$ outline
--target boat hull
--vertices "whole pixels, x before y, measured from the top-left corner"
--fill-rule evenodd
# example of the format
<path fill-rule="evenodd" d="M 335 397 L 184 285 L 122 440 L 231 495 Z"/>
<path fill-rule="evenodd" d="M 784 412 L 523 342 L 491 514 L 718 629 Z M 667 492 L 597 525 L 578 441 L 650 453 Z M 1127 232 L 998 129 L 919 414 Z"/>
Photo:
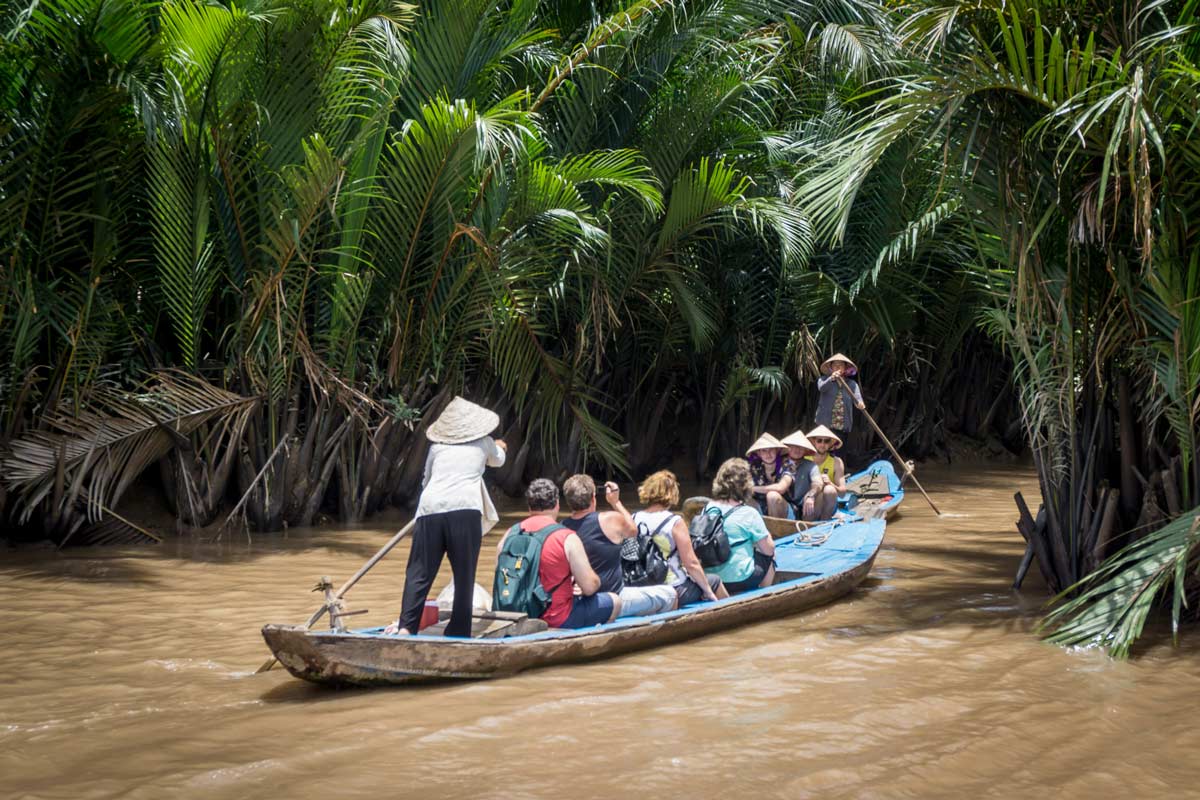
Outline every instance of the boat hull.
<path fill-rule="evenodd" d="M 531 668 L 596 660 L 677 642 L 757 622 L 778 618 L 828 603 L 852 591 L 868 575 L 883 537 L 883 521 L 842 525 L 843 537 L 830 536 L 831 547 L 819 551 L 796 541 L 793 554 L 780 548 L 779 574 L 790 580 L 721 601 L 705 603 L 652 617 L 622 619 L 606 625 L 580 630 L 555 630 L 500 639 L 460 639 L 431 636 L 382 636 L 377 629 L 354 632 L 313 631 L 294 625 L 266 625 L 261 633 L 277 659 L 295 676 L 315 683 L 338 685 L 398 685 L 444 680 L 492 678 L 511 675 Z M 806 571 L 806 565 L 817 567 L 820 561 L 822 572 Z"/>

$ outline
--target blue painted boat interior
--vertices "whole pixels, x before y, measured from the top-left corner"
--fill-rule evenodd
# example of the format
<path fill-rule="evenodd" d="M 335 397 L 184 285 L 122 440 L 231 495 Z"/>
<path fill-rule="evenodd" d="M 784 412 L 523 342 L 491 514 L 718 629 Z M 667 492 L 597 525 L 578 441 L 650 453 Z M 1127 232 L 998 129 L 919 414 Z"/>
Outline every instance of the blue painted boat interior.
<path fill-rule="evenodd" d="M 421 635 L 403 638 L 446 643 L 470 641 L 475 643 L 501 645 L 514 642 L 564 638 L 592 634 L 600 631 L 640 626 L 680 617 L 719 604 L 728 604 L 767 594 L 780 592 L 850 570 L 869 560 L 876 552 L 883 538 L 886 524 L 882 518 L 863 521 L 831 521 L 799 534 L 775 540 L 777 572 L 808 573 L 800 577 L 717 601 L 707 601 L 652 616 L 621 618 L 603 625 L 580 629 L 552 629 L 542 632 L 498 639 L 463 639 Z M 323 635 L 395 639 L 391 636 L 383 637 L 382 626 L 348 631 L 342 635 L 323 631 Z"/>
<path fill-rule="evenodd" d="M 874 462 L 865 469 L 851 476 L 846 480 L 847 484 L 855 483 L 864 478 L 873 478 L 872 484 L 867 491 L 873 495 L 891 495 L 891 499 L 880 504 L 879 509 L 886 511 L 900 504 L 904 497 L 904 489 L 893 465 L 890 461 L 880 460 Z M 860 497 L 854 493 L 848 493 L 839 498 L 839 510 L 848 514 L 855 514 L 854 509 Z"/>

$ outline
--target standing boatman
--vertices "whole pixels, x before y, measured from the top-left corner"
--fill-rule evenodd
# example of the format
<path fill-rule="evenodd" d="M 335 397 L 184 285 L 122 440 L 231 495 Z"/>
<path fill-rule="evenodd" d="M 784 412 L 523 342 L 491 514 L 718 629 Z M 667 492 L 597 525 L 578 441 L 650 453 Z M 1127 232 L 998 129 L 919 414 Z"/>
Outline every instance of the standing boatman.
<path fill-rule="evenodd" d="M 457 396 L 426 431 L 426 437 L 433 443 L 427 457 L 403 592 L 402 610 L 399 619 L 383 631 L 389 634 L 411 634 L 417 632 L 425 601 L 444 555 L 449 556 L 454 580 L 454 600 L 450 620 L 445 630 L 445 636 L 466 637 L 471 636 L 475 577 L 482 537 L 500 519 L 483 482 L 484 468 L 503 466 L 506 455 L 506 443 L 489 435 L 500 425 L 498 414 Z"/>
<path fill-rule="evenodd" d="M 865 406 L 858 383 L 854 378 L 857 374 L 857 366 L 843 353 L 836 353 L 821 364 L 820 370 L 822 375 L 817 382 L 819 397 L 814 424 L 827 426 L 841 441 L 839 456 L 848 463 L 853 455 L 845 445 L 853 426 L 853 409 L 865 410 Z M 844 381 L 849 391 L 841 385 L 838 378 Z"/>

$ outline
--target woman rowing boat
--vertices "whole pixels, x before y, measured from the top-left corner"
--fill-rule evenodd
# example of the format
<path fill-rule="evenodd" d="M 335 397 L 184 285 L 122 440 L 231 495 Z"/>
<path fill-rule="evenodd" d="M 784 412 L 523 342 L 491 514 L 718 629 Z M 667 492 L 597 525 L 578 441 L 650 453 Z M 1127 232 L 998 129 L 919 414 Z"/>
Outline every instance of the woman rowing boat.
<path fill-rule="evenodd" d="M 841 449 L 853 428 L 855 407 L 862 412 L 865 408 L 859 384 L 855 379 L 857 366 L 845 354 L 837 353 L 821 364 L 820 370 L 822 374 L 817 383 L 819 395 L 818 406 L 815 416 L 815 425 L 825 426 L 833 431 L 840 442 L 837 449 Z M 847 451 L 837 453 L 849 463 L 854 456 Z"/>
<path fill-rule="evenodd" d="M 383 632 L 403 635 L 417 632 L 426 597 L 439 569 L 444 554 L 449 556 L 455 587 L 452 614 L 444 632 L 446 636 L 470 637 L 471 633 L 474 584 L 482 537 L 498 521 L 499 517 L 483 482 L 484 468 L 503 466 L 506 455 L 506 444 L 489 436 L 499 425 L 499 415 L 461 397 L 455 397 L 439 417 L 425 432 L 432 444 L 426 460 L 423 483 L 405 578 L 401 616 Z"/>

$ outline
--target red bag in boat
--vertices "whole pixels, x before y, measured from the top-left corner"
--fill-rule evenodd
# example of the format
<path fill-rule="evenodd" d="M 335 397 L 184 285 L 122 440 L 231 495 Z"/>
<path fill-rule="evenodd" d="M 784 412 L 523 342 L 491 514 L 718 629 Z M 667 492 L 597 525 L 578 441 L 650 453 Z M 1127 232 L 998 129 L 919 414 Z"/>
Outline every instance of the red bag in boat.
<path fill-rule="evenodd" d="M 436 624 L 439 620 L 439 608 L 436 600 L 427 600 L 424 606 L 418 628 L 418 630 L 422 630 L 431 625 Z"/>

